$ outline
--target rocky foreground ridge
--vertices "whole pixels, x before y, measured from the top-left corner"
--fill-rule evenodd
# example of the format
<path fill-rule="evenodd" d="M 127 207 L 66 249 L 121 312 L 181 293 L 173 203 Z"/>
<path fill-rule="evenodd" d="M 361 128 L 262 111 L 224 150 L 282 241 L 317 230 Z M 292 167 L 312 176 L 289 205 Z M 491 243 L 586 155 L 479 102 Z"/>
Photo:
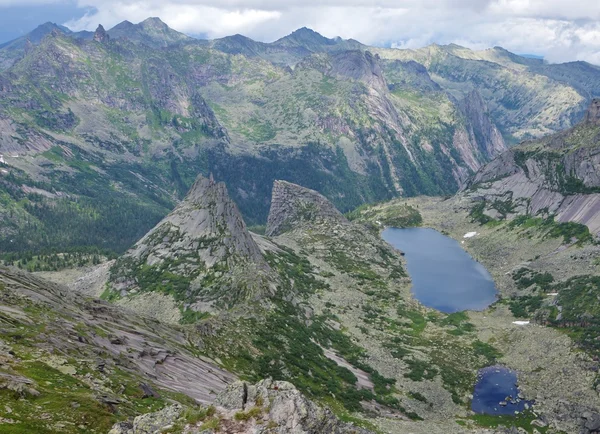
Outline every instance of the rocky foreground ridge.
<path fill-rule="evenodd" d="M 165 408 L 157 412 L 139 416 L 130 422 L 122 422 L 115 424 L 108 434 L 146 434 L 175 432 L 179 429 L 186 433 L 193 434 L 201 433 L 206 434 L 220 433 L 231 434 L 308 434 L 316 433 L 339 434 L 369 434 L 373 432 L 339 421 L 328 409 L 320 407 L 305 397 L 289 382 L 264 380 L 256 384 L 249 384 L 245 382 L 234 382 L 215 399 L 214 407 L 197 413 L 202 420 L 190 421 L 190 412 L 186 413 L 180 405 L 176 404 Z"/>
<path fill-rule="evenodd" d="M 558 222 L 576 222 L 586 225 L 593 234 L 600 234 L 600 100 L 596 99 L 591 104 L 582 122 L 571 129 L 542 139 L 526 142 L 502 154 L 479 170 L 463 190 L 463 195 L 475 201 L 485 202 L 484 213 L 492 218 L 510 218 L 522 214 L 547 216 L 553 215 Z"/>
<path fill-rule="evenodd" d="M 166 325 L 151 318 L 141 316 L 105 301 L 84 296 L 68 289 L 11 268 L 0 267 L 0 403 L 0 431 L 7 427 L 21 433 L 54 432 L 76 432 L 105 433 L 116 418 L 126 418 L 163 405 L 174 398 L 187 405 L 193 402 L 209 403 L 214 400 L 215 395 L 237 378 L 207 358 L 197 358 L 189 342 L 201 342 L 200 334 Z"/>

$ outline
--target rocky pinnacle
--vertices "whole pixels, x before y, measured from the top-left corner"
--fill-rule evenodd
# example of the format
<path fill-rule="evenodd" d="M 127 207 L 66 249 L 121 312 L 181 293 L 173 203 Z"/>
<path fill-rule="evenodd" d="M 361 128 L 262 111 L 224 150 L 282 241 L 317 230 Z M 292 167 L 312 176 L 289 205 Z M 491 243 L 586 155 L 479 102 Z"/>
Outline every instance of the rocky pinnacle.
<path fill-rule="evenodd" d="M 586 122 L 600 125 L 600 99 L 596 98 L 598 99 L 593 99 L 587 111 L 585 120 Z"/>
<path fill-rule="evenodd" d="M 104 28 L 101 24 L 99 24 L 94 34 L 93 40 L 100 43 L 104 43 L 108 41 L 110 37 L 107 33 Z"/>
<path fill-rule="evenodd" d="M 308 221 L 325 220 L 343 222 L 347 221 L 343 215 L 339 212 L 329 200 L 316 191 L 288 182 L 277 180 L 273 185 L 271 206 L 268 218 L 266 233 L 267 236 L 275 236 L 294 228 L 299 223 Z"/>
<path fill-rule="evenodd" d="M 225 184 L 199 175 L 187 195 L 179 205 L 152 230 L 134 246 L 133 250 L 128 253 L 130 255 L 149 258 L 151 262 L 192 254 L 199 257 L 209 267 L 218 262 L 230 258 L 244 258 L 260 265 L 264 260 L 259 248 L 248 231 L 242 217 L 233 201 L 229 197 Z"/>

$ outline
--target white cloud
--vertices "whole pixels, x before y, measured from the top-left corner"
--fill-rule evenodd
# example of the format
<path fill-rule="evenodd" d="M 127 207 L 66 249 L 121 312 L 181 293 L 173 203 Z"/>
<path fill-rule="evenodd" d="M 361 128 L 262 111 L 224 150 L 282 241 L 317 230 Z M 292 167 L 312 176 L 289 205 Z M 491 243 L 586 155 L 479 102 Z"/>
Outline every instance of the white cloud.
<path fill-rule="evenodd" d="M 138 22 L 152 16 L 159 17 L 171 27 L 182 32 L 192 34 L 206 33 L 214 37 L 229 35 L 233 33 L 244 32 L 252 32 L 255 27 L 269 21 L 278 19 L 282 14 L 278 11 L 273 11 L 250 9 L 236 9 L 228 10 L 209 6 L 184 4 L 172 5 L 168 3 L 153 5 L 142 2 L 113 2 L 110 7 L 94 6 L 92 2 L 79 2 L 82 7 L 95 7 L 97 11 L 87 14 L 81 18 L 64 23 L 73 30 L 94 30 L 98 24 L 103 24 L 107 29 L 126 19 L 133 22 Z"/>
<path fill-rule="evenodd" d="M 92 30 L 100 23 L 108 28 L 125 19 L 138 22 L 150 16 L 158 16 L 175 29 L 190 34 L 205 34 L 212 38 L 241 33 L 258 40 L 272 41 L 302 26 L 307 26 L 329 37 L 338 36 L 356 39 L 368 44 L 392 44 L 396 46 L 414 48 L 435 42 L 444 44 L 454 42 L 474 48 L 481 48 L 499 45 L 518 53 L 533 53 L 545 55 L 550 61 L 585 60 L 600 64 L 600 0 L 442 0 L 204 0 L 76 0 L 79 7 L 94 8 L 94 12 L 66 24 L 71 28 Z M 18 0 L 19 5 L 57 2 L 61 0 Z M 0 0 L 0 7 L 17 4 L 17 0 Z"/>

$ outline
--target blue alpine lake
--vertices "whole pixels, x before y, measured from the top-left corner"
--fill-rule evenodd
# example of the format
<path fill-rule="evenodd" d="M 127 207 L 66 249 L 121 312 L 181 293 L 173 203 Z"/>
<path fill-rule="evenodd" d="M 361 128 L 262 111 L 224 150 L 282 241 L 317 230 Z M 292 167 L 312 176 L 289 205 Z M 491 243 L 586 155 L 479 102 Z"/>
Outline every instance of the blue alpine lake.
<path fill-rule="evenodd" d="M 424 305 L 448 313 L 466 310 L 483 310 L 495 301 L 497 292 L 493 279 L 487 270 L 464 250 L 457 241 L 429 228 L 408 228 L 404 229 L 388 228 L 382 234 L 384 240 L 405 254 L 409 274 L 412 280 L 412 294 Z"/>
<path fill-rule="evenodd" d="M 475 413 L 494 415 L 514 415 L 515 411 L 522 412 L 531 406 L 534 402 L 525 400 L 519 392 L 517 384 L 517 373 L 503 366 L 496 365 L 484 368 L 479 370 L 476 384 L 474 390 L 471 408 Z"/>

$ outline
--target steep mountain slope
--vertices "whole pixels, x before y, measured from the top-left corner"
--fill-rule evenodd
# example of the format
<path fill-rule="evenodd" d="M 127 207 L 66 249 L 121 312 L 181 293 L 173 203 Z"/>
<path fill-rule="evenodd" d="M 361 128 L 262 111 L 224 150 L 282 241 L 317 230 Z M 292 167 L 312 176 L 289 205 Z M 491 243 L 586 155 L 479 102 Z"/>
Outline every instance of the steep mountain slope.
<path fill-rule="evenodd" d="M 481 201 L 479 206 L 481 212 L 493 218 L 510 218 L 520 214 L 545 217 L 554 216 L 558 222 L 576 222 L 586 225 L 592 233 L 597 234 L 600 230 L 600 180 L 598 176 L 598 149 L 600 145 L 600 100 L 596 99 L 592 101 L 583 121 L 569 130 L 534 141 L 526 142 L 502 154 L 484 167 L 469 181 L 468 188 L 464 193 L 466 197 Z"/>
<path fill-rule="evenodd" d="M 184 311 L 183 320 L 192 326 L 168 326 L 99 301 L 83 299 L 63 289 L 9 270 L 3 283 L 17 296 L 6 298 L 1 311 L 14 327 L 22 327 L 22 315 L 30 315 L 32 332 L 40 333 L 35 325 L 42 324 L 41 341 L 63 348 L 64 341 L 75 341 L 70 324 L 85 340 L 80 351 L 94 351 L 101 332 L 89 324 L 108 330 L 106 350 L 124 347 L 118 359 L 136 382 L 138 372 L 151 373 L 145 362 L 156 360 L 153 386 L 162 386 L 161 396 L 187 373 L 187 364 L 203 363 L 193 383 L 205 391 L 204 364 L 217 359 L 221 367 L 259 385 L 236 383 L 216 399 L 217 410 L 199 409 L 183 412 L 178 405 L 116 425 L 114 433 L 122 433 L 147 421 L 183 433 L 185 423 L 192 423 L 191 433 L 218 424 L 224 432 L 249 432 L 258 425 L 268 426 L 282 433 L 291 430 L 286 421 L 293 418 L 306 433 L 316 426 L 339 427 L 340 432 L 364 431 L 337 423 L 330 412 L 314 406 L 288 383 L 344 420 L 374 432 L 378 430 L 393 433 L 510 432 L 510 428 L 484 431 L 483 427 L 515 424 L 531 432 L 541 426 L 548 432 L 592 432 L 586 427 L 598 418 L 598 396 L 592 388 L 596 363 L 576 349 L 568 336 L 544 327 L 517 328 L 508 307 L 501 303 L 486 312 L 445 315 L 422 306 L 412 297 L 401 254 L 379 238 L 376 219 L 386 224 L 407 225 L 423 223 L 450 230 L 453 237 L 479 225 L 469 221 L 462 198 L 446 200 L 407 199 L 352 213 L 372 225 L 367 226 L 345 219 L 324 196 L 315 191 L 283 181 L 275 182 L 267 231 L 272 237 L 250 236 L 222 184 L 200 177 L 181 204 L 116 263 L 110 285 L 124 284 L 122 298 L 107 290 L 104 296 L 136 308 L 134 300 L 142 298 L 156 308 L 145 313 L 162 318 L 164 293 L 201 312 L 211 311 L 211 318 Z M 587 258 L 580 266 L 585 267 L 599 248 L 595 245 L 560 247 L 562 240 L 507 231 L 508 224 L 478 228 L 485 244 L 478 244 L 479 237 L 469 241 L 487 263 L 499 259 L 515 268 L 537 250 L 546 256 L 536 259 L 542 268 L 549 262 L 557 273 L 577 273 L 565 259 L 575 254 Z M 481 418 L 468 411 L 477 369 L 499 360 L 520 371 L 520 385 L 537 400 L 534 408 L 512 419 Z M 251 271 L 253 280 L 263 280 L 251 265 L 258 264 L 270 288 L 257 299 L 231 290 L 227 279 L 238 266 Z M 111 403 L 125 393 L 127 400 L 114 417 L 96 410 L 101 425 L 162 407 L 162 401 L 151 408 L 128 407 L 142 399 L 133 392 L 116 392 Z M 56 387 L 59 378 L 30 374 L 46 395 L 57 390 L 61 399 L 72 400 L 72 393 L 90 393 L 73 387 L 68 391 Z M 81 355 L 56 361 L 63 382 L 79 378 Z M 165 273 L 150 273 L 150 279 L 119 280 L 120 269 L 135 262 L 139 277 L 156 265 Z M 500 283 L 503 296 L 512 290 L 513 276 L 500 267 L 492 270 Z M 23 295 L 36 290 L 46 302 L 40 309 L 22 308 Z M 194 291 L 185 279 L 198 270 L 215 274 Z M 57 424 L 88 412 L 88 405 L 71 417 L 55 411 Z M 27 340 L 16 338 L 12 350 L 31 351 Z M 14 416 L 0 411 L 2 418 L 16 418 L 13 397 L 5 396 Z M 31 362 L 25 357 L 10 369 L 19 372 Z M 77 314 L 79 309 L 89 311 L 87 304 L 95 306 L 93 318 Z M 218 378 L 232 378 L 215 369 L 211 372 Z M 65 320 L 49 321 L 57 310 Z M 113 371 L 110 357 L 105 367 L 108 377 Z M 213 304 L 197 303 L 208 294 Z M 62 333 L 57 344 L 52 340 L 59 328 Z M 175 401 L 191 406 L 180 394 Z M 172 340 L 180 343 L 171 351 Z M 19 405 L 29 405 L 30 397 Z"/>
<path fill-rule="evenodd" d="M 0 431 L 21 434 L 57 433 L 140 434 L 152 432 L 212 432 L 220 427 L 220 432 L 252 432 L 258 426 L 268 426 L 271 432 L 286 433 L 293 427 L 295 433 L 332 432 L 354 434 L 368 434 L 372 432 L 338 420 L 331 411 L 309 400 L 291 384 L 281 381 L 263 380 L 255 385 L 241 382 L 204 355 L 198 356 L 204 340 L 200 330 L 170 326 L 101 301 L 72 293 L 65 288 L 12 269 L 0 268 L 0 324 L 3 330 L 0 349 Z"/>
<path fill-rule="evenodd" d="M 340 38 L 328 39 L 308 28 L 302 28 L 272 43 L 258 42 L 241 35 L 236 35 L 209 41 L 210 46 L 222 52 L 233 54 L 242 54 L 249 57 L 259 57 L 278 65 L 293 67 L 301 60 L 315 53 L 332 52 L 351 50 L 364 50 L 369 48 L 355 40 L 344 40 Z"/>
<path fill-rule="evenodd" d="M 195 402 L 212 403 L 214 394 L 224 390 L 236 377 L 217 366 L 212 360 L 197 358 L 189 342 L 202 339 L 197 332 L 168 326 L 100 300 L 88 298 L 14 269 L 0 268 L 0 323 L 3 331 L 0 343 L 0 414 L 2 431 L 23 433 L 82 432 L 106 433 L 116 421 L 163 407 L 173 399 L 189 406 Z"/>
<path fill-rule="evenodd" d="M 44 37 L 54 32 L 58 31 L 67 34 L 73 33 L 68 28 L 51 22 L 46 22 L 27 34 L 11 41 L 0 44 L 0 71 L 7 69 L 19 59 L 23 56 L 26 51 L 32 48 L 34 44 L 39 44 Z"/>
<path fill-rule="evenodd" d="M 125 255 L 118 259 L 112 268 L 106 296 L 113 297 L 131 296 L 139 292 L 158 291 L 174 298 L 184 315 L 202 315 L 217 308 L 230 307 L 248 299 L 259 300 L 276 286 L 276 279 L 263 257 L 260 249 L 246 228 L 245 224 L 235 205 L 228 196 L 225 184 L 199 176 L 188 194 L 178 206 L 130 249 Z"/>
<path fill-rule="evenodd" d="M 305 28 L 269 45 L 238 36 L 212 41 L 196 41 L 172 30 L 155 18 L 136 24 L 125 22 L 106 32 L 100 27 L 93 38 L 54 31 L 31 46 L 16 63 L 0 75 L 0 140 L 2 199 L 0 212 L 6 219 L 0 230 L 0 245 L 2 251 L 97 248 L 122 253 L 161 219 L 183 197 L 199 172 L 226 182 L 232 196 L 251 225 L 265 224 L 269 208 L 270 189 L 274 179 L 285 179 L 319 191 L 344 212 L 366 202 L 420 194 L 452 194 L 462 186 L 468 176 L 505 149 L 504 139 L 535 136 L 571 125 L 587 99 L 598 92 L 597 68 L 586 64 L 548 65 L 497 49 L 476 52 L 457 46 L 433 46 L 417 51 L 370 48 L 351 40 L 329 39 Z"/>
<path fill-rule="evenodd" d="M 156 317 L 163 305 L 158 298 L 161 293 L 169 294 L 190 311 L 183 311 L 182 322 L 195 322 L 196 329 L 203 332 L 202 352 L 210 357 L 219 359 L 227 369 L 256 382 L 265 377 L 291 382 L 310 397 L 331 405 L 338 415 L 349 417 L 361 426 L 373 427 L 373 414 L 383 418 L 397 431 L 426 418 L 418 431 L 426 432 L 433 425 L 456 427 L 449 415 L 463 412 L 463 406 L 473 381 L 476 368 L 485 364 L 487 359 L 471 350 L 475 336 L 447 337 L 450 323 L 429 314 L 410 298 L 408 282 L 399 253 L 361 225 L 349 222 L 326 198 L 315 191 L 284 181 L 275 182 L 267 232 L 272 238 L 253 236 L 254 242 L 240 223 L 239 214 L 231 209 L 223 186 L 201 177 L 186 198 L 170 215 L 117 262 L 111 271 L 109 286 L 114 291 L 122 285 L 123 298 L 116 299 L 107 292 L 105 296 L 134 308 L 140 293 L 149 295 Z M 264 284 L 260 302 L 256 303 L 257 290 L 240 297 L 227 279 L 237 268 L 247 273 L 237 282 L 246 286 L 261 280 Z M 226 259 L 213 264 L 225 244 L 234 250 Z M 434 349 L 443 341 L 446 348 L 445 359 L 440 359 Z M 423 364 L 427 365 L 425 378 L 418 374 Z M 428 332 L 423 334 L 423 321 L 427 322 Z M 151 272 L 157 266 L 162 274 Z M 443 372 L 442 381 L 434 379 Z"/>
<path fill-rule="evenodd" d="M 497 125 L 508 142 L 516 142 L 526 139 L 535 138 L 570 127 L 580 118 L 592 98 L 600 95 L 598 76 L 598 68 L 584 62 L 567 64 L 553 65 L 544 64 L 542 60 L 530 59 L 515 55 L 501 48 L 495 48 L 482 51 L 475 51 L 452 44 L 447 46 L 432 45 L 418 50 L 399 50 L 379 49 L 375 50 L 385 59 L 414 60 L 424 65 L 437 83 L 455 97 L 461 99 L 475 89 L 480 93 L 490 109 L 490 116 Z"/>

